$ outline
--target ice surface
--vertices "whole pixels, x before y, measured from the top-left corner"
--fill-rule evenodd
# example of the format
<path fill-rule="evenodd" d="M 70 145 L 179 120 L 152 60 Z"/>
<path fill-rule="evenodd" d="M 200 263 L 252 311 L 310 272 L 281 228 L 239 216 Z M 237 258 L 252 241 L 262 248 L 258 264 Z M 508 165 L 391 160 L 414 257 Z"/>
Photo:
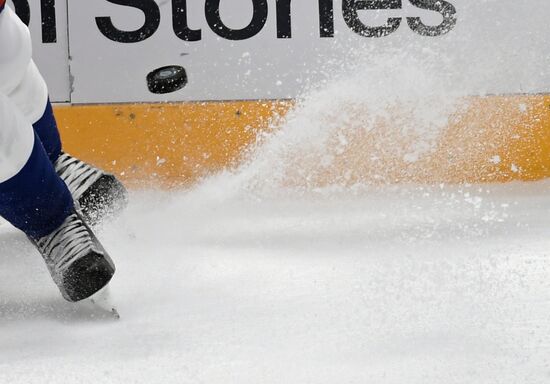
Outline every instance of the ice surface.
<path fill-rule="evenodd" d="M 101 236 L 117 263 L 118 271 L 110 290 L 122 318 L 117 322 L 98 309 L 63 302 L 39 257 L 23 237 L 5 225 L 0 228 L 0 383 L 401 383 L 546 383 L 550 378 L 550 238 L 550 186 L 549 182 L 493 186 L 377 187 L 350 192 L 318 191 L 307 194 L 253 199 L 244 194 L 226 198 L 206 187 L 174 194 L 160 192 L 134 193 L 129 209 L 118 221 L 103 228 Z"/>

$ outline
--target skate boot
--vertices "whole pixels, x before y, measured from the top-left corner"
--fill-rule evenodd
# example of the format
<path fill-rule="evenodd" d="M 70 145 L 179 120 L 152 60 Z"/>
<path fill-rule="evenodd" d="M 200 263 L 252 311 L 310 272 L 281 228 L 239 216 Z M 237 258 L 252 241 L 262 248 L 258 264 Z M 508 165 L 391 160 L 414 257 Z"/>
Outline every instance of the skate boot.
<path fill-rule="evenodd" d="M 88 298 L 106 286 L 114 275 L 115 267 L 113 262 L 88 226 L 84 222 L 79 213 L 75 210 L 63 223 L 59 228 L 49 235 L 38 239 L 31 239 L 43 257 L 54 281 L 67 301 L 76 302 Z"/>
<path fill-rule="evenodd" d="M 125 208 L 128 202 L 128 196 L 127 191 L 120 181 L 114 175 L 106 173 L 95 167 L 63 152 L 54 165 L 56 172 L 65 183 L 74 199 L 80 206 L 84 220 L 90 225 L 93 226 L 100 224 L 104 219 L 115 216 Z"/>

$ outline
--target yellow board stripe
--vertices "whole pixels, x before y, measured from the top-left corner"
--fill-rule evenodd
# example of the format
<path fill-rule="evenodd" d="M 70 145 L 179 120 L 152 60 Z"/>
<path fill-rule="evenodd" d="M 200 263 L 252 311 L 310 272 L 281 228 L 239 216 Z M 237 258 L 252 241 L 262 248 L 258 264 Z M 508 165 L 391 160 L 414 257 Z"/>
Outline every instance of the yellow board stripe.
<path fill-rule="evenodd" d="M 214 172 L 236 162 L 247 146 L 254 141 L 258 132 L 267 130 L 271 117 L 287 112 L 290 104 L 283 102 L 247 102 L 210 103 L 98 105 L 82 106 L 57 106 L 55 111 L 66 151 L 122 176 L 125 181 L 135 186 L 158 185 L 172 187 L 188 184 L 209 173 Z"/>
<path fill-rule="evenodd" d="M 243 102 L 163 104 L 137 104 L 70 106 L 58 105 L 55 109 L 66 151 L 119 175 L 132 186 L 150 186 L 177 187 L 195 182 L 198 178 L 238 163 L 245 149 L 256 140 L 258 134 L 269 130 L 271 119 L 285 114 L 293 105 L 289 101 L 244 101 Z M 413 164 L 388 156 L 381 171 L 380 160 L 375 164 L 356 156 L 352 166 L 358 168 L 358 174 L 368 175 L 371 168 L 376 167 L 377 179 L 385 172 L 382 178 L 385 182 L 427 182 L 431 183 L 486 182 L 503 182 L 517 180 L 539 180 L 550 176 L 550 96 L 540 95 L 526 96 L 498 96 L 469 98 L 467 109 L 450 119 L 448 128 L 438 141 L 436 150 Z M 356 140 L 364 140 L 355 146 L 366 153 L 375 137 L 363 137 Z M 347 162 L 341 166 L 350 167 L 349 158 Z"/>

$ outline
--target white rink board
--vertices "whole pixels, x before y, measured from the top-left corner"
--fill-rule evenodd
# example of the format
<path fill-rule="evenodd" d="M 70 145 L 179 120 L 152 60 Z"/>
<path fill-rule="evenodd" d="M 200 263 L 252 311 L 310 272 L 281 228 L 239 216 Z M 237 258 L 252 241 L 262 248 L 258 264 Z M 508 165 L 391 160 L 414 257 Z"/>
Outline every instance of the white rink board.
<path fill-rule="evenodd" d="M 268 14 L 265 24 L 259 33 L 247 39 L 236 41 L 220 37 L 209 27 L 205 14 L 205 1 L 187 1 L 187 20 L 190 30 L 201 30 L 200 41 L 185 41 L 176 36 L 172 21 L 173 5 L 179 0 L 125 0 L 135 6 L 114 4 L 122 0 L 74 0 L 69 3 L 69 37 L 72 73 L 68 74 L 68 52 L 63 18 L 65 2 L 56 0 L 59 43 L 47 45 L 36 43 L 37 60 L 49 83 L 55 100 L 70 100 L 76 103 L 140 102 L 293 98 L 298 96 L 308 84 L 319 82 L 364 50 L 363 56 L 380 54 L 389 49 L 421 56 L 427 51 L 434 52 L 444 60 L 452 62 L 454 68 L 464 68 L 464 72 L 449 83 L 449 87 L 464 86 L 464 77 L 470 71 L 483 81 L 473 81 L 468 91 L 474 94 L 550 93 L 550 70 L 546 61 L 550 56 L 550 47 L 545 40 L 550 33 L 550 3 L 546 0 L 517 1 L 513 0 L 447 0 L 456 10 L 456 25 L 448 34 L 432 37 L 422 36 L 409 28 L 405 17 L 420 17 L 425 24 L 437 26 L 444 19 L 438 12 L 414 7 L 411 0 L 401 0 L 402 9 L 359 11 L 361 21 L 368 26 L 382 26 L 389 17 L 401 18 L 401 26 L 391 35 L 384 37 L 363 37 L 352 31 L 343 18 L 342 0 L 334 0 L 334 37 L 320 37 L 320 17 L 319 0 L 303 0 L 291 2 L 291 38 L 277 38 L 276 0 L 267 0 Z M 159 67 L 172 64 L 183 65 L 188 72 L 189 84 L 184 89 L 168 95 L 155 95 L 148 91 L 145 78 L 149 72 Z M 242 29 L 249 24 L 253 14 L 253 2 L 260 9 L 261 0 L 221 0 L 220 17 L 225 24 L 234 29 Z M 152 21 L 154 33 L 143 41 L 128 43 L 112 41 L 101 32 L 97 23 L 97 17 L 108 17 L 113 26 L 121 31 L 131 31 L 141 28 L 147 20 Z M 135 4 L 148 4 L 159 11 L 160 20 L 155 20 L 150 11 L 146 16 Z M 35 38 L 40 33 L 35 17 L 31 25 Z M 74 79 L 74 91 L 70 92 L 69 76 Z"/>

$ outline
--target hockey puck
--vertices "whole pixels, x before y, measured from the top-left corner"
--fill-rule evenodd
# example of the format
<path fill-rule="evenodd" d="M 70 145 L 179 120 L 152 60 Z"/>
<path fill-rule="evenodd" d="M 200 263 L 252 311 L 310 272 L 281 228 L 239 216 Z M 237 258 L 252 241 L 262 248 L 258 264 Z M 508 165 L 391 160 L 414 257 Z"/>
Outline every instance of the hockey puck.
<path fill-rule="evenodd" d="M 188 83 L 187 73 L 183 67 L 175 65 L 165 66 L 154 70 L 147 75 L 147 83 L 149 91 L 156 94 L 164 94 L 174 92 L 183 88 Z"/>

